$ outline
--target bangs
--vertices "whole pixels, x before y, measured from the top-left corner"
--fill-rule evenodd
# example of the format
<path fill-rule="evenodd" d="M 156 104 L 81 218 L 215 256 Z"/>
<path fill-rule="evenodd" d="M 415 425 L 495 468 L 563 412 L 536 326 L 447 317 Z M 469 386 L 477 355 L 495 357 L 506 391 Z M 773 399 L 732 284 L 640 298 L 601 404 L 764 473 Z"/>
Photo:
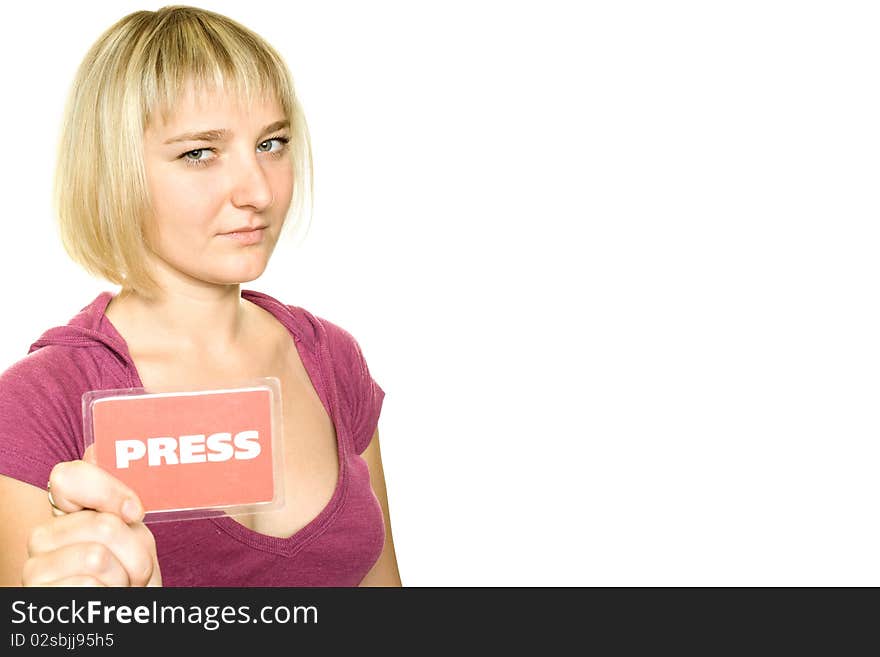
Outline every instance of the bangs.
<path fill-rule="evenodd" d="M 165 123 L 169 122 L 183 95 L 191 89 L 197 99 L 207 94 L 221 93 L 233 98 L 239 109 L 245 110 L 259 103 L 277 101 L 288 118 L 293 114 L 294 99 L 290 97 L 289 91 L 293 86 L 278 55 L 266 43 L 256 44 L 240 31 L 216 29 L 216 25 L 201 20 L 199 15 L 171 13 L 156 24 L 155 33 L 146 39 L 142 53 L 144 74 L 140 96 L 143 102 L 142 113 L 147 123 L 152 123 L 157 116 Z"/>

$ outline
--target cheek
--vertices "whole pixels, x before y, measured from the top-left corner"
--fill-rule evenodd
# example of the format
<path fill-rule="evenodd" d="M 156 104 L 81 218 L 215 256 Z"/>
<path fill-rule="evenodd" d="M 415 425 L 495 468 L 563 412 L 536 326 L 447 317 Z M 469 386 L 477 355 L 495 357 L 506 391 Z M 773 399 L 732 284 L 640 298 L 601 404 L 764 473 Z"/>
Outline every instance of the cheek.
<path fill-rule="evenodd" d="M 175 171 L 173 166 L 161 172 L 148 176 L 151 196 L 157 219 L 156 223 L 162 234 L 166 234 L 170 231 L 187 227 L 194 228 L 211 223 L 211 218 L 216 216 L 216 206 L 220 193 L 216 186 L 216 181 L 208 176 L 201 177 L 190 175 L 185 172 Z"/>
<path fill-rule="evenodd" d="M 295 183 L 294 177 L 293 167 L 291 163 L 288 167 L 280 167 L 275 173 L 271 180 L 271 184 L 273 189 L 276 202 L 284 201 L 286 204 L 291 201 Z"/>

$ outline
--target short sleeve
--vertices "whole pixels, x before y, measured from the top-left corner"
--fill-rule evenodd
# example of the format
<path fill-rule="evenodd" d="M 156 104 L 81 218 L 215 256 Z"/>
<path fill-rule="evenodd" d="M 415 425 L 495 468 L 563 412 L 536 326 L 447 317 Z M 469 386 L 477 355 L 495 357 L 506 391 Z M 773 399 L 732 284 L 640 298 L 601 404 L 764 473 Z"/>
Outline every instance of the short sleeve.
<path fill-rule="evenodd" d="M 321 321 L 325 328 L 329 351 L 336 379 L 336 386 L 348 422 L 354 448 L 357 454 L 362 454 L 369 444 L 376 430 L 385 395 L 384 391 L 372 376 L 360 345 L 350 333 L 335 324 L 322 319 Z"/>
<path fill-rule="evenodd" d="M 355 415 L 353 434 L 356 453 L 361 455 L 369 444 L 376 430 L 384 399 L 385 392 L 371 375 L 366 361 L 358 343 L 354 341 L 354 346 L 356 353 L 356 368 L 359 372 L 359 385 L 361 402 L 360 412 Z"/>
<path fill-rule="evenodd" d="M 56 348 L 49 347 L 39 350 L 12 365 L 0 375 L 0 474 L 43 488 L 54 465 L 59 462 L 80 459 L 82 454 L 81 397 L 83 384 L 76 375 L 71 376 L 70 368 L 59 363 Z"/>

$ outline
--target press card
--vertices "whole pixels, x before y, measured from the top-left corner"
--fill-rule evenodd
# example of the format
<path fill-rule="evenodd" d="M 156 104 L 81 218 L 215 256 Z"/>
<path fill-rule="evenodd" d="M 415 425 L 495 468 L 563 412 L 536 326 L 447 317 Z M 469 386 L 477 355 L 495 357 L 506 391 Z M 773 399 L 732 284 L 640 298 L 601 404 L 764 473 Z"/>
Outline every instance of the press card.
<path fill-rule="evenodd" d="M 93 444 L 97 464 L 132 488 L 140 497 L 147 513 L 145 521 L 173 520 L 227 514 L 253 513 L 274 509 L 282 503 L 281 451 L 277 444 L 281 437 L 280 384 L 277 378 L 267 377 L 236 388 L 150 392 L 142 388 L 115 390 L 89 391 L 83 395 L 84 431 L 86 446 Z"/>

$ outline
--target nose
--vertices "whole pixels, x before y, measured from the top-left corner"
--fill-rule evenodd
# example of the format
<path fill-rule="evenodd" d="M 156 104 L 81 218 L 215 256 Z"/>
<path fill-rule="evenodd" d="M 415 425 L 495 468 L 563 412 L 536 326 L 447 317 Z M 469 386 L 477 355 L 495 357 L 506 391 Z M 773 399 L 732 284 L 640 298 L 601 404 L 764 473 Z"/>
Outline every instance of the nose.
<path fill-rule="evenodd" d="M 232 203 L 238 207 L 250 206 L 259 212 L 270 206 L 274 200 L 273 190 L 263 164 L 261 164 L 256 153 L 251 153 L 247 155 L 240 155 L 234 158 L 234 162 L 230 169 L 230 182 L 232 189 Z"/>

